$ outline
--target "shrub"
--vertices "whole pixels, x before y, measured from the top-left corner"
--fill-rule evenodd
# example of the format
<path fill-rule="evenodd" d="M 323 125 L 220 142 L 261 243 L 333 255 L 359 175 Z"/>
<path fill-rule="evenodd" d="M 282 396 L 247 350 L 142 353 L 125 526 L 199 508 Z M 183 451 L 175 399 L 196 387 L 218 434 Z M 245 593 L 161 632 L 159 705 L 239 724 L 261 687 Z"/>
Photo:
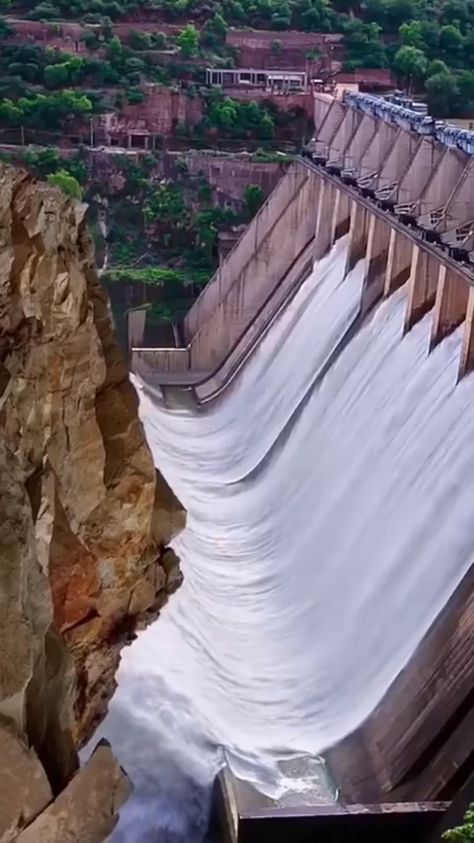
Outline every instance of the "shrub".
<path fill-rule="evenodd" d="M 146 50 L 151 48 L 152 44 L 150 34 L 133 30 L 129 33 L 128 40 L 128 44 L 133 50 L 140 51 Z"/>
<path fill-rule="evenodd" d="M 467 810 L 464 816 L 463 824 L 447 831 L 442 834 L 443 839 L 451 843 L 474 843 L 474 803 L 472 803 Z"/>
<path fill-rule="evenodd" d="M 180 49 L 181 55 L 185 58 L 190 58 L 196 56 L 198 52 L 199 40 L 199 32 L 193 24 L 188 24 L 179 34 L 176 39 L 176 43 Z"/>
<path fill-rule="evenodd" d="M 67 195 L 73 198 L 80 200 L 82 199 L 82 190 L 80 185 L 76 178 L 63 169 L 61 169 L 54 173 L 49 175 L 47 179 L 48 183 L 59 188 Z"/>
<path fill-rule="evenodd" d="M 138 88 L 130 88 L 127 93 L 127 99 L 129 104 L 138 104 L 142 103 L 145 99 L 145 94 Z"/>
<path fill-rule="evenodd" d="M 260 185 L 250 184 L 245 187 L 243 197 L 245 205 L 246 215 L 251 220 L 265 200 L 265 194 Z"/>

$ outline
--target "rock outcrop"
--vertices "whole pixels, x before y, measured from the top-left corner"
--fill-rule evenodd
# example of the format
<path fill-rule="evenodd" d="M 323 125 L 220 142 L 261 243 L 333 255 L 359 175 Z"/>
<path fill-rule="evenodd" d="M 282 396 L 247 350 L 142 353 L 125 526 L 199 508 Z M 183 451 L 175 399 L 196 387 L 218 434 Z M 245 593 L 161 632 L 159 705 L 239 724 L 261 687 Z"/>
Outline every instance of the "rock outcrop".
<path fill-rule="evenodd" d="M 10 816 L 0 817 L 0 843 L 11 840 L 70 782 L 78 767 L 77 750 L 89 737 L 104 713 L 113 690 L 121 647 L 133 638 L 136 628 L 155 616 L 179 581 L 177 561 L 167 545 L 184 524 L 184 511 L 162 477 L 156 473 L 137 413 L 137 399 L 114 335 L 106 299 L 97 280 L 92 248 L 85 221 L 86 206 L 72 201 L 53 188 L 37 182 L 22 171 L 0 168 L 0 629 L 0 737 L 11 749 L 2 753 L 0 764 L 10 763 L 12 783 L 28 763 L 38 777 L 38 793 L 30 795 L 32 808 L 18 814 L 10 799 Z M 118 783 L 111 761 L 108 777 Z M 42 843 L 60 838 L 43 834 Z"/>

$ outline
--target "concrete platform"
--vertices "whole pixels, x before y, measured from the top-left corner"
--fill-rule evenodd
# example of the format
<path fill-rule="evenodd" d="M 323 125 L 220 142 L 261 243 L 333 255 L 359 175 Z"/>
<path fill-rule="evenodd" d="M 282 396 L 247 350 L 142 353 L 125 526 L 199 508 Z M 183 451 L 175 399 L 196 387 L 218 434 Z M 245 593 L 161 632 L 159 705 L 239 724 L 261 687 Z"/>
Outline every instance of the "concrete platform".
<path fill-rule="evenodd" d="M 330 783 L 315 779 L 315 788 L 299 792 L 290 790 L 278 801 L 259 793 L 250 783 L 238 780 L 226 766 L 219 775 L 215 787 L 213 828 L 219 839 L 229 843 L 303 843 L 354 843 L 401 843 L 422 843 L 434 832 L 449 806 L 448 802 L 410 803 L 392 803 L 372 805 L 353 804 L 345 805 L 335 801 L 335 792 L 330 790 Z"/>

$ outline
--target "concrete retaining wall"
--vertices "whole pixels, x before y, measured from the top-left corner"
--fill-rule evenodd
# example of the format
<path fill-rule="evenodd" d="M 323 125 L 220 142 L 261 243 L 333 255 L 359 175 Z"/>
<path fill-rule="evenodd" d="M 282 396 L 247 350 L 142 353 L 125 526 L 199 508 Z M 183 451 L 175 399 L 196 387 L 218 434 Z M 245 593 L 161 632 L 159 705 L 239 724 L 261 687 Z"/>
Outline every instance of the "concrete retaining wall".
<path fill-rule="evenodd" d="M 191 368 L 212 369 L 218 365 L 250 326 L 267 299 L 276 289 L 301 253 L 314 238 L 317 180 L 309 176 L 294 195 L 282 214 L 274 221 L 266 235 L 237 274 L 227 293 L 219 298 L 218 306 L 212 316 L 194 336 L 191 342 Z"/>
<path fill-rule="evenodd" d="M 203 325 L 227 295 L 230 289 L 259 248 L 279 219 L 284 216 L 290 204 L 292 203 L 308 177 L 308 172 L 295 164 L 289 168 L 288 172 L 259 211 L 232 251 L 220 267 L 196 302 L 184 322 L 185 341 L 189 342 L 202 329 Z"/>

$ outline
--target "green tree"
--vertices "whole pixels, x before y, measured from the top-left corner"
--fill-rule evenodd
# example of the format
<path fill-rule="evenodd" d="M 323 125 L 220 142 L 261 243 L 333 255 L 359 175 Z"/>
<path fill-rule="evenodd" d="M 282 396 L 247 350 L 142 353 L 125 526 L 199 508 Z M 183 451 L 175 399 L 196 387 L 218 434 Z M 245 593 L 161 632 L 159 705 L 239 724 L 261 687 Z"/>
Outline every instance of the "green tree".
<path fill-rule="evenodd" d="M 433 59 L 429 64 L 427 70 L 427 78 L 431 77 L 438 74 L 449 74 L 449 69 L 447 65 L 442 60 L 438 59 Z"/>
<path fill-rule="evenodd" d="M 441 26 L 439 44 L 442 55 L 447 60 L 449 64 L 458 65 L 461 60 L 462 62 L 463 44 L 463 37 L 457 26 L 451 25 L 447 25 L 442 27 Z"/>
<path fill-rule="evenodd" d="M 360 20 L 350 18 L 344 24 L 344 38 L 347 63 L 350 63 L 353 69 L 356 67 L 370 67 L 377 68 L 386 66 L 386 54 L 384 45 L 380 38 L 381 27 L 375 23 L 367 24 Z"/>
<path fill-rule="evenodd" d="M 398 77 L 406 81 L 410 92 L 425 79 L 428 63 L 428 61 L 424 53 L 416 47 L 408 46 L 402 46 L 397 52 L 394 58 L 393 68 Z"/>
<path fill-rule="evenodd" d="M 444 832 L 442 838 L 450 843 L 473 843 L 474 839 L 474 803 L 472 803 L 467 810 L 464 816 L 463 823 L 459 826 Z"/>
<path fill-rule="evenodd" d="M 474 70 L 465 70 L 456 74 L 456 81 L 459 92 L 458 112 L 461 114 L 464 113 L 472 113 L 474 106 Z"/>
<path fill-rule="evenodd" d="M 145 65 L 142 59 L 135 57 L 130 57 L 125 60 L 125 71 L 128 73 L 138 72 L 139 73 L 143 72 Z"/>
<path fill-rule="evenodd" d="M 124 48 L 120 40 L 117 36 L 112 37 L 107 46 L 107 56 L 111 62 L 116 62 L 122 60 L 124 55 Z"/>
<path fill-rule="evenodd" d="M 96 32 L 88 31 L 82 35 L 82 40 L 89 51 L 95 50 L 100 47 L 100 40 Z"/>
<path fill-rule="evenodd" d="M 45 128 L 58 128 L 63 125 L 65 121 L 78 116 L 84 116 L 92 112 L 92 101 L 84 94 L 79 94 L 72 90 L 65 90 L 48 95 L 35 94 L 20 98 L 15 105 L 15 112 L 20 115 L 15 124 Z M 11 107 L 7 105 L 7 113 Z"/>
<path fill-rule="evenodd" d="M 200 35 L 200 45 L 205 48 L 219 52 L 224 44 L 227 31 L 227 25 L 225 19 L 218 13 L 208 20 L 202 29 Z"/>
<path fill-rule="evenodd" d="M 332 27 L 333 14 L 328 0 L 299 0 L 296 6 L 294 13 L 301 28 L 305 30 L 313 32 L 322 31 L 330 31 Z"/>
<path fill-rule="evenodd" d="M 63 169 L 61 169 L 54 173 L 49 175 L 47 179 L 48 183 L 59 188 L 67 195 L 73 198 L 80 200 L 82 199 L 82 190 L 80 185 L 76 178 Z"/>
<path fill-rule="evenodd" d="M 289 4 L 281 1 L 275 8 L 275 10 L 272 14 L 270 20 L 271 28 L 277 30 L 287 30 L 291 25 L 291 19 L 292 11 Z"/>
<path fill-rule="evenodd" d="M 22 111 L 12 100 L 7 98 L 0 100 L 0 121 L 6 123 L 11 126 L 17 126 L 21 125 L 23 116 Z"/>
<path fill-rule="evenodd" d="M 85 65 L 84 59 L 79 56 L 75 55 L 69 55 L 65 63 L 67 70 L 69 83 L 72 84 L 79 82 L 83 74 Z"/>
<path fill-rule="evenodd" d="M 148 33 L 132 30 L 128 36 L 128 43 L 130 47 L 134 50 L 139 51 L 147 50 L 151 48 L 152 44 L 150 35 Z"/>
<path fill-rule="evenodd" d="M 259 185 L 249 184 L 244 189 L 243 199 L 244 199 L 246 215 L 249 221 L 252 219 L 265 200 L 265 193 Z"/>
<path fill-rule="evenodd" d="M 193 24 L 188 24 L 179 34 L 176 39 L 176 42 L 183 58 L 191 58 L 197 55 L 199 44 L 199 32 Z"/>
<path fill-rule="evenodd" d="M 59 11 L 53 3 L 48 0 L 45 0 L 45 2 L 41 2 L 29 13 L 28 17 L 35 20 L 53 20 L 56 18 L 60 17 Z"/>
<path fill-rule="evenodd" d="M 271 116 L 266 112 L 262 117 L 258 129 L 255 134 L 259 137 L 263 139 L 269 139 L 273 137 L 275 133 L 275 124 Z"/>
<path fill-rule="evenodd" d="M 7 37 L 12 33 L 12 29 L 7 20 L 2 16 L 0 16 L 0 36 L 1 38 L 5 38 Z"/>
<path fill-rule="evenodd" d="M 167 39 L 166 35 L 161 32 L 156 32 L 150 34 L 151 43 L 153 48 L 159 50 L 166 49 L 167 45 Z"/>
<path fill-rule="evenodd" d="M 160 184 L 148 198 L 144 204 L 143 213 L 144 217 L 147 222 L 151 222 L 157 220 L 164 225 L 181 226 L 185 225 L 187 221 L 187 212 L 182 189 L 175 185 L 167 184 Z"/>
<path fill-rule="evenodd" d="M 384 31 L 389 32 L 396 32 L 401 24 L 405 21 L 412 19 L 417 19 L 420 15 L 420 3 L 416 0 L 385 0 L 385 14 Z"/>
<path fill-rule="evenodd" d="M 440 48 L 446 51 L 458 51 L 462 46 L 463 40 L 462 35 L 458 27 L 452 24 L 441 27 L 440 32 Z"/>
<path fill-rule="evenodd" d="M 455 78 L 449 73 L 443 72 L 432 75 L 426 82 L 427 101 L 430 114 L 437 117 L 449 117 L 456 113 L 459 103 L 459 90 Z"/>
<path fill-rule="evenodd" d="M 60 156 L 56 149 L 51 147 L 43 150 L 27 149 L 24 156 L 25 164 L 39 177 L 44 179 L 52 172 L 56 171 L 59 167 L 61 160 Z"/>
<path fill-rule="evenodd" d="M 145 101 L 145 95 L 140 89 L 136 88 L 130 88 L 127 93 L 127 99 L 130 104 L 139 104 Z"/>
<path fill-rule="evenodd" d="M 49 65 L 45 67 L 43 77 L 45 86 L 52 89 L 64 87 L 69 83 L 69 76 L 67 64 L 61 64 Z"/>
<path fill-rule="evenodd" d="M 216 12 L 209 22 L 213 30 L 220 38 L 225 39 L 227 32 L 228 27 L 224 17 L 220 13 Z"/>
<path fill-rule="evenodd" d="M 445 0 L 442 5 L 440 10 L 441 12 L 440 19 L 442 23 L 448 24 L 454 22 L 458 22 L 463 29 L 468 24 L 472 16 L 472 8 L 470 3 L 466 2 L 466 0 Z"/>
<path fill-rule="evenodd" d="M 419 20 L 411 20 L 411 21 L 403 23 L 399 28 L 398 32 L 403 45 L 411 46 L 424 51 L 426 48 L 426 44 L 423 31 L 423 22 Z"/>

